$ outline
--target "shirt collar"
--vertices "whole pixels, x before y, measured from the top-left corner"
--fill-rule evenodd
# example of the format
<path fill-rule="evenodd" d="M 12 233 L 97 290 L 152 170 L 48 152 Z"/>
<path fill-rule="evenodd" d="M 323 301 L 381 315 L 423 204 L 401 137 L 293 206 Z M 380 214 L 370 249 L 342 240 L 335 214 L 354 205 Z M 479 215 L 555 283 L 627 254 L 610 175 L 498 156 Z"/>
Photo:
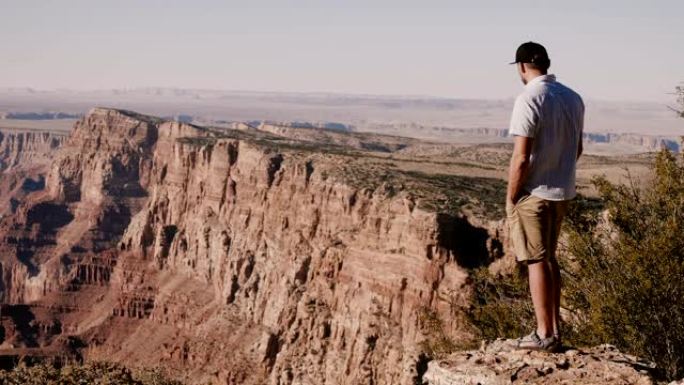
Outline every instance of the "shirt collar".
<path fill-rule="evenodd" d="M 529 87 L 537 83 L 544 82 L 555 82 L 556 78 L 554 74 L 547 74 L 545 75 L 541 75 L 529 81 L 526 85 L 526 87 Z"/>

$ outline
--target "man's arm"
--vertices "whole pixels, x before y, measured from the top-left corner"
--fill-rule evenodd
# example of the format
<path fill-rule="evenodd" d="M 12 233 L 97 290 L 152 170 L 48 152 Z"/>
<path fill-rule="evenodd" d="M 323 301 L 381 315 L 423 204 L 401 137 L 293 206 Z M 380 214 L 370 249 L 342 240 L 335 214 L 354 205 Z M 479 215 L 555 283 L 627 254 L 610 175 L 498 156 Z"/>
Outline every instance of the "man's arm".
<path fill-rule="evenodd" d="M 582 136 L 580 136 L 580 140 L 578 145 L 577 158 L 578 159 L 579 159 L 583 152 L 583 140 Z"/>
<path fill-rule="evenodd" d="M 585 106 L 580 96 L 579 101 L 580 108 L 579 131 L 580 131 L 579 140 L 576 159 L 579 159 L 583 152 L 583 138 L 584 122 Z"/>
<path fill-rule="evenodd" d="M 533 138 L 521 136 L 515 136 L 513 153 L 511 158 L 509 174 L 506 204 L 512 206 L 517 200 L 522 192 L 523 187 L 529 168 Z"/>

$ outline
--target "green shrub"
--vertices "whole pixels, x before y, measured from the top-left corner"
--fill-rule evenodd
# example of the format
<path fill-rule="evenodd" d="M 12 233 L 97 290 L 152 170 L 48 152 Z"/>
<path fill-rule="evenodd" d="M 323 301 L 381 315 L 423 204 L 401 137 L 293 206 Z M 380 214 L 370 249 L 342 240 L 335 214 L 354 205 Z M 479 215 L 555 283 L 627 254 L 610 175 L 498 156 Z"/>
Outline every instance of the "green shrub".
<path fill-rule="evenodd" d="M 668 379 L 684 377 L 684 231 L 684 155 L 681 160 L 667 150 L 661 150 L 654 159 L 652 180 L 639 187 L 634 179 L 625 185 L 609 183 L 603 176 L 593 179 L 601 200 L 578 197 L 572 204 L 564 225 L 566 235 L 565 250 L 559 257 L 563 275 L 562 307 L 567 310 L 564 331 L 566 342 L 581 346 L 610 343 L 625 351 L 655 362 Z M 470 318 L 485 339 L 520 336 L 534 327 L 534 318 L 525 273 L 494 277 L 484 268 L 473 275 L 475 290 Z"/>
<path fill-rule="evenodd" d="M 684 164 L 667 150 L 662 150 L 655 159 L 653 181 L 642 188 L 633 183 L 626 185 L 614 185 L 602 177 L 594 180 L 609 213 L 609 221 L 605 224 L 597 217 L 580 220 L 569 227 L 568 251 L 573 258 L 566 270 L 570 273 L 565 290 L 566 304 L 577 318 L 573 325 L 576 339 L 582 343 L 610 342 L 624 350 L 656 362 L 669 378 L 684 377 L 684 243 Z"/>

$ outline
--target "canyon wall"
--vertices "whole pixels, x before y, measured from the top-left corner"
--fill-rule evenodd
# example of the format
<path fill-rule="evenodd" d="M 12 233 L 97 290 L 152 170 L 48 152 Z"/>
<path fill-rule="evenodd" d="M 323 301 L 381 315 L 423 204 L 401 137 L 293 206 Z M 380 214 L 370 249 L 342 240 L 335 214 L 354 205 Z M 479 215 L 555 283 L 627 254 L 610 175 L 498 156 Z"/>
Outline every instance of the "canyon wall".
<path fill-rule="evenodd" d="M 485 141 L 486 137 L 496 141 L 502 141 L 510 136 L 507 128 L 489 128 L 485 127 L 465 128 L 458 128 L 442 126 L 428 126 L 415 123 L 392 124 L 386 123 L 370 124 L 365 130 L 370 131 L 395 135 L 404 135 L 442 141 L 446 139 L 461 140 L 468 137 L 470 142 Z M 668 136 L 633 133 L 611 133 L 585 132 L 583 138 L 585 144 L 606 144 L 614 146 L 622 146 L 631 147 L 638 151 L 640 148 L 642 152 L 657 151 L 664 148 L 677 152 L 681 151 L 681 139 L 675 136 Z M 635 151 L 630 148 L 630 152 Z"/>
<path fill-rule="evenodd" d="M 673 137 L 669 137 L 648 135 L 625 133 L 621 134 L 615 133 L 585 133 L 584 136 L 585 143 L 598 143 L 636 146 L 644 148 L 645 151 L 659 151 L 662 147 L 676 152 L 681 151 L 681 141 Z"/>
<path fill-rule="evenodd" d="M 355 187 L 336 174 L 344 156 L 289 149 L 254 140 L 230 137 L 184 123 L 169 122 L 125 111 L 96 108 L 78 122 L 46 177 L 45 188 L 27 195 L 12 215 L 0 220 L 1 320 L 7 333 L 0 349 L 66 347 L 87 359 L 108 359 L 132 365 L 161 365 L 193 383 L 252 384 L 410 384 L 427 368 L 421 345 L 427 335 L 420 318 L 429 313 L 442 320 L 443 333 L 457 340 L 470 336 L 462 317 L 469 293 L 467 270 L 456 261 L 486 260 L 498 246 L 497 229 L 478 228 L 456 213 L 437 213 L 424 210 L 410 194 Z M 24 319 L 31 319 L 31 329 L 21 326 Z"/>
<path fill-rule="evenodd" d="M 60 133 L 26 130 L 0 129 L 0 172 L 2 172 L 20 166 L 24 167 L 48 164 L 55 154 L 57 148 L 59 148 L 66 139 L 66 135 Z"/>
<path fill-rule="evenodd" d="M 13 211 L 26 194 L 44 188 L 46 174 L 50 163 L 56 155 L 58 149 L 66 139 L 66 135 L 60 133 L 26 130 L 0 129 L 0 217 L 7 215 Z"/>

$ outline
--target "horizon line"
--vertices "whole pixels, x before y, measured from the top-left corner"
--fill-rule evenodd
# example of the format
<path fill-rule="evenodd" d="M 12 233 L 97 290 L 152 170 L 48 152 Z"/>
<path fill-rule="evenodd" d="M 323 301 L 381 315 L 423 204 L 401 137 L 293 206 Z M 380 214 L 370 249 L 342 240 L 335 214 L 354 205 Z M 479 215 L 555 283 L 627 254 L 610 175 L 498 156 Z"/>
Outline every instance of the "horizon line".
<path fill-rule="evenodd" d="M 494 97 L 488 98 L 449 96 L 443 96 L 431 94 L 403 94 L 360 92 L 326 91 L 309 91 L 299 90 L 295 91 L 273 90 L 264 90 L 225 88 L 184 87 L 172 86 L 144 86 L 100 88 L 86 88 L 82 89 L 58 87 L 54 88 L 41 88 L 29 86 L 0 86 L 0 92 L 11 91 L 23 91 L 39 93 L 55 93 L 59 92 L 82 93 L 122 91 L 127 92 L 151 90 L 167 90 L 213 92 L 253 94 L 298 95 L 321 96 L 347 96 L 373 98 L 381 99 L 381 98 L 417 100 L 418 99 L 468 101 L 481 101 L 485 102 L 514 100 L 517 95 L 506 97 Z M 666 102 L 653 99 L 620 99 L 584 97 L 585 100 L 596 102 L 619 103 L 644 103 L 661 104 L 666 107 L 670 107 Z M 676 92 L 672 91 L 663 95 L 673 95 L 673 103 Z"/>

